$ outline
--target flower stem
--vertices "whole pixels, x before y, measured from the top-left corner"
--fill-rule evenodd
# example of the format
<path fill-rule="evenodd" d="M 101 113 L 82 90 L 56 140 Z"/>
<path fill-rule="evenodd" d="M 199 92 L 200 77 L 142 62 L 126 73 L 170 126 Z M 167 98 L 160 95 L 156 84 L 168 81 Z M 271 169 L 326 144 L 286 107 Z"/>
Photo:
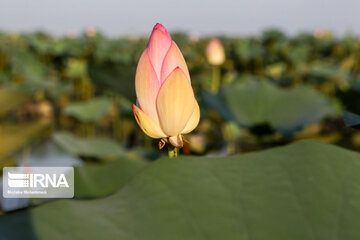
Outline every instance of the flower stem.
<path fill-rule="evenodd" d="M 220 66 L 213 66 L 213 73 L 211 87 L 211 92 L 216 93 L 218 92 L 220 85 L 221 72 L 220 71 Z"/>
<path fill-rule="evenodd" d="M 169 158 L 177 158 L 178 154 L 178 148 L 174 147 L 169 145 L 168 148 L 168 154 Z"/>

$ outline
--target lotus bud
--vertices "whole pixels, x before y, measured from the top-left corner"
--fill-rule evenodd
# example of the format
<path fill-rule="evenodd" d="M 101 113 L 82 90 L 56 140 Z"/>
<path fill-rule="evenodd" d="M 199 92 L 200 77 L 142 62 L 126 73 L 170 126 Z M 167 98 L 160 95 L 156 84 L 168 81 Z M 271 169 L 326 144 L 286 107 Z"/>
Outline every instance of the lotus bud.
<path fill-rule="evenodd" d="M 147 47 L 142 54 L 138 63 L 135 80 L 135 85 L 137 100 L 137 104 L 133 106 L 133 111 L 138 124 L 145 134 L 152 138 L 161 139 L 159 145 L 160 149 L 166 142 L 177 148 L 183 147 L 183 135 L 192 131 L 198 124 L 200 116 L 200 111 L 199 106 L 195 98 L 191 84 L 189 72 L 183 56 L 175 42 L 171 38 L 165 27 L 158 23 L 153 29 Z"/>
<path fill-rule="evenodd" d="M 225 56 L 224 49 L 221 43 L 217 38 L 213 38 L 208 45 L 206 50 L 206 54 L 208 62 L 213 65 L 219 65 L 223 64 L 225 60 Z"/>

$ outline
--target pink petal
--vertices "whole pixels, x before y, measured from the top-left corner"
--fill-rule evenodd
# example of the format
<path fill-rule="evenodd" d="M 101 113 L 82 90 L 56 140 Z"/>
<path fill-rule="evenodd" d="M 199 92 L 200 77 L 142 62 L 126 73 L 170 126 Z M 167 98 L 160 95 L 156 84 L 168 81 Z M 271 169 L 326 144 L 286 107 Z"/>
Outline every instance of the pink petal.
<path fill-rule="evenodd" d="M 162 84 L 169 75 L 176 67 L 180 67 L 187 77 L 190 82 L 190 77 L 188 69 L 184 58 L 181 52 L 178 47 L 174 41 L 172 41 L 172 43 L 166 55 L 162 65 L 161 74 L 161 82 Z"/>
<path fill-rule="evenodd" d="M 153 67 L 151 63 L 149 58 L 147 48 L 143 53 L 139 61 L 136 72 L 135 83 L 136 92 L 138 104 L 143 111 L 156 122 L 158 122 L 158 117 L 156 107 L 156 100 L 158 92 L 160 87 L 160 83 L 156 75 Z"/>
<path fill-rule="evenodd" d="M 154 28 L 150 37 L 150 39 L 147 47 L 150 59 L 151 62 L 157 75 L 160 81 L 160 77 L 162 64 L 166 54 L 170 47 L 172 41 L 170 36 L 166 29 L 161 24 L 157 23 Z"/>

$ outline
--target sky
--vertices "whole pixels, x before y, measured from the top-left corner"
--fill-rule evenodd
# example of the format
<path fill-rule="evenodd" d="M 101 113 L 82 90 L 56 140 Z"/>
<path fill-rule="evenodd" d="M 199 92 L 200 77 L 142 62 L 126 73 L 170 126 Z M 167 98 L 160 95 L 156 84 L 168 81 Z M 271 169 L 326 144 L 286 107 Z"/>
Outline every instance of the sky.
<path fill-rule="evenodd" d="M 155 22 L 161 22 L 169 31 L 185 31 L 191 33 L 203 35 L 254 35 L 270 27 L 276 27 L 291 35 L 303 31 L 313 31 L 317 29 L 325 29 L 332 30 L 339 35 L 350 32 L 360 35 L 360 0 L 248 0 L 132 0 L 125 1 L 119 0 L 0 0 L 0 31 L 23 32 L 29 32 L 37 30 L 43 30 L 56 35 L 61 35 L 71 32 L 79 33 L 88 27 L 95 27 L 108 36 L 131 35 L 140 35 L 149 34 Z"/>

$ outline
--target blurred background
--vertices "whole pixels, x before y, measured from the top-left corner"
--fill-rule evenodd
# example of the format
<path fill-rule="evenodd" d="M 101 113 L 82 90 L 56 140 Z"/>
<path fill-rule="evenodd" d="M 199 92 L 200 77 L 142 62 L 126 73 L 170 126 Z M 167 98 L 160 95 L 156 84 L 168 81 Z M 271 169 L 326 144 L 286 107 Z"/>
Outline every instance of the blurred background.
<path fill-rule="evenodd" d="M 159 21 L 165 26 L 181 50 L 188 64 L 194 90 L 201 109 L 201 120 L 196 130 L 184 137 L 188 140 L 180 154 L 222 156 L 254 151 L 282 145 L 302 139 L 314 139 L 356 150 L 360 150 L 360 133 L 345 127 L 342 115 L 344 111 L 360 113 L 359 95 L 360 89 L 360 16 L 357 12 L 360 7 L 360 2 L 355 0 L 339 1 L 332 0 L 324 1 L 317 0 L 289 1 L 282 0 L 232 1 L 228 0 L 218 1 L 126 1 L 61 1 L 49 0 L 27 1 L 0 0 L 0 166 L 65 166 L 88 165 L 97 167 L 124 157 L 143 162 L 153 161 L 166 154 L 166 150 L 158 151 L 158 141 L 148 138 L 136 124 L 131 107 L 135 101 L 134 76 L 138 60 L 145 47 L 153 26 Z M 226 58 L 218 64 L 212 63 L 206 53 L 207 46 L 213 37 L 219 38 Z M 10 211 L 30 204 L 27 200 L 14 200 L 2 199 L 2 211 Z M 79 187 L 75 197 L 89 197 L 89 193 Z"/>
<path fill-rule="evenodd" d="M 313 31 L 317 29 L 333 30 L 337 35 L 351 32 L 360 33 L 360 26 L 357 24 L 360 20 L 357 10 L 360 6 L 359 1 L 353 0 L 338 1 L 334 0 L 305 0 L 297 1 L 275 0 L 270 1 L 264 0 L 244 0 L 240 1 L 224 0 L 220 2 L 215 0 L 180 1 L 168 0 L 159 0 L 147 1 L 143 0 L 127 1 L 105 0 L 100 2 L 93 0 L 80 0 L 76 1 L 66 0 L 61 1 L 51 0 L 40 0 L 33 2 L 22 0 L 13 1 L 9 0 L 0 0 L 0 28 L 5 31 L 16 32 L 32 32 L 38 29 L 52 34 L 61 35 L 71 32 L 79 34 L 89 26 L 95 27 L 108 36 L 133 35 L 147 35 L 156 22 L 163 23 L 169 31 L 177 31 L 205 35 L 222 34 L 235 36 L 259 34 L 270 27 L 275 27 L 292 35 L 297 34 L 301 31 Z"/>

